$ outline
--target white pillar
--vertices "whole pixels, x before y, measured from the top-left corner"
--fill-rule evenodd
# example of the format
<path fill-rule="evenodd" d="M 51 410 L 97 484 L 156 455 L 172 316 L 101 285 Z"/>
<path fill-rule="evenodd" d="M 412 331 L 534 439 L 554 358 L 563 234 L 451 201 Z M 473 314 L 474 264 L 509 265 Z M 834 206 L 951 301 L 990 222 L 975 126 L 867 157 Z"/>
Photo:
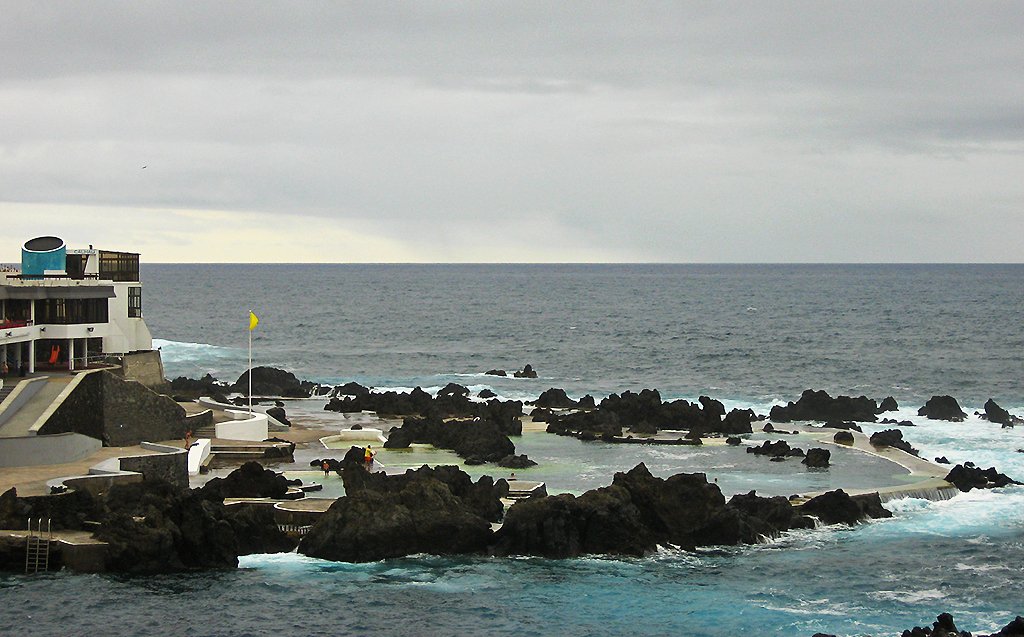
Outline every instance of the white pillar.
<path fill-rule="evenodd" d="M 68 338 L 68 371 L 74 371 L 75 343 L 75 338 Z"/>
<path fill-rule="evenodd" d="M 35 372 L 35 361 L 36 349 L 34 340 L 30 340 L 28 343 L 29 356 L 28 357 L 28 373 L 31 374 Z"/>

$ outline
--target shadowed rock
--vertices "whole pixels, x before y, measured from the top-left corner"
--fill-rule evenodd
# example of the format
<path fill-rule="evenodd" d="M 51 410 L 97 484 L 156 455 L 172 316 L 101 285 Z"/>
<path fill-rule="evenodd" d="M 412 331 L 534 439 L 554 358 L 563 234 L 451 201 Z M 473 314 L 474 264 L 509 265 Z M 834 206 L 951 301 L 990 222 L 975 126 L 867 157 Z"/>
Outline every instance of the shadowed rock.
<path fill-rule="evenodd" d="M 993 467 L 986 469 L 980 469 L 972 463 L 968 462 L 962 465 L 958 464 L 946 475 L 945 480 L 953 484 L 962 492 L 968 492 L 974 489 L 984 489 L 999 488 L 1013 484 L 1017 485 L 1022 484 L 1014 480 L 1004 474 L 1000 473 Z"/>
<path fill-rule="evenodd" d="M 920 453 L 910 445 L 910 443 L 903 439 L 903 435 L 901 431 L 897 429 L 889 429 L 874 433 L 870 436 L 869 441 L 872 446 L 883 447 L 887 446 L 899 449 L 916 456 Z"/>
<path fill-rule="evenodd" d="M 926 402 L 926 404 L 918 410 L 918 416 L 923 416 L 929 419 L 957 422 L 963 421 L 966 417 L 955 398 L 947 395 L 942 396 L 934 396 Z"/>
<path fill-rule="evenodd" d="M 771 409 L 769 418 L 773 421 L 781 423 L 797 421 L 837 421 L 875 422 L 878 407 L 874 400 L 862 396 L 857 398 L 845 396 L 832 397 L 823 390 L 816 391 L 809 389 L 804 391 L 797 402 L 790 402 L 785 406 L 776 405 Z"/>
<path fill-rule="evenodd" d="M 812 448 L 807 451 L 807 455 L 802 461 L 803 464 L 810 468 L 827 468 L 830 463 L 830 451 L 823 448 Z"/>

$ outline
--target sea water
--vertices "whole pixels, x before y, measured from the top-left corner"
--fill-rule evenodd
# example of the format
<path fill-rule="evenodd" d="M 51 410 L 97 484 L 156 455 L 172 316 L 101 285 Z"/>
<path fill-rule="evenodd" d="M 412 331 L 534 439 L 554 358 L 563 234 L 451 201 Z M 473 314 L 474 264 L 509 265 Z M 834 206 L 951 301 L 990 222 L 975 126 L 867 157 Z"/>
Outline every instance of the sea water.
<path fill-rule="evenodd" d="M 247 367 L 247 311 L 261 317 L 253 339 L 255 364 L 285 367 L 303 378 L 332 383 L 353 380 L 380 388 L 438 388 L 453 381 L 514 399 L 532 399 L 549 386 L 562 387 L 575 397 L 657 387 L 665 399 L 709 396 L 763 413 L 811 388 L 852 395 L 895 396 L 902 408 L 890 417 L 915 423 L 903 432 L 923 456 L 975 461 L 1021 479 L 1024 473 L 1024 428 L 1002 429 L 973 415 L 990 396 L 1017 415 L 1024 415 L 1024 266 L 538 266 L 144 265 L 144 311 L 170 376 L 211 374 L 232 381 Z M 893 634 L 951 611 L 962 629 L 990 632 L 1024 611 L 1024 487 L 959 495 L 943 503 L 909 498 L 888 503 L 895 517 L 851 528 L 827 527 L 787 534 L 763 545 L 684 553 L 666 550 L 642 559 L 514 559 L 413 557 L 370 564 L 336 564 L 290 554 L 243 557 L 237 571 L 153 577 L 57 574 L 0 577 L 0 634 L 215 635 L 275 634 L 724 635 Z M 555 490 L 576 492 L 609 483 L 613 473 L 643 461 L 658 475 L 703 470 L 728 494 L 755 489 L 766 494 L 895 483 L 907 477 L 897 466 L 839 449 L 828 472 L 808 471 L 794 463 L 771 463 L 730 448 L 615 446 L 529 433 L 514 442 L 540 464 L 522 476 L 543 479 Z M 963 424 L 928 421 L 915 412 L 933 394 L 953 394 L 970 415 Z M 288 414 L 341 429 L 342 416 L 321 411 L 322 401 L 290 401 Z M 393 464 L 458 460 L 444 451 L 420 450 L 387 458 Z M 541 373 L 537 380 L 485 377 L 488 368 L 518 369 L 528 362 Z"/>

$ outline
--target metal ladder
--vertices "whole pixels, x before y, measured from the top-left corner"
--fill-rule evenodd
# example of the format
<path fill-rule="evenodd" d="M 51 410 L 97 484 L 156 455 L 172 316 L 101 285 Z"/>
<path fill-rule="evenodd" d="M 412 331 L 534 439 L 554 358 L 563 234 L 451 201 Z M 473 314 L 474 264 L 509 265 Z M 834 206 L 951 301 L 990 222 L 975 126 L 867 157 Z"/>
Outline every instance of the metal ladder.
<path fill-rule="evenodd" d="M 29 574 L 41 571 L 47 571 L 49 567 L 50 547 L 52 540 L 51 518 L 46 519 L 46 537 L 43 536 L 43 518 L 35 519 L 35 531 L 33 531 L 33 519 L 28 517 L 28 530 L 26 546 L 25 574 Z"/>

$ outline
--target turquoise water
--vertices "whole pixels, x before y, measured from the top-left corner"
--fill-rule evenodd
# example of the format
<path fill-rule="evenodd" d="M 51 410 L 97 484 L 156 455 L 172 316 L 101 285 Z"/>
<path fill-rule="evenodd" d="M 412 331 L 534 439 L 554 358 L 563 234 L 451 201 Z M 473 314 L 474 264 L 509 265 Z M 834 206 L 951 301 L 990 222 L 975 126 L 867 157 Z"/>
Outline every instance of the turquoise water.
<path fill-rule="evenodd" d="M 763 413 L 810 387 L 881 398 L 892 393 L 902 404 L 894 418 L 916 423 L 903 433 L 923 454 L 992 466 L 1021 480 L 1024 470 L 1024 428 L 1001 429 L 972 416 L 963 423 L 936 423 L 916 416 L 916 409 L 932 394 L 952 393 L 971 414 L 990 396 L 1017 415 L 1024 415 L 1024 327 L 1014 318 L 1024 314 L 1024 266 L 213 266 L 145 266 L 144 313 L 163 351 L 168 374 L 235 376 L 245 367 L 245 313 L 251 306 L 262 318 L 255 343 L 257 362 L 290 368 L 303 378 L 355 380 L 381 387 L 440 387 L 451 380 L 513 398 L 531 398 L 552 385 L 566 388 L 572 395 L 657 387 L 665 397 L 695 399 L 702 393 Z M 852 528 L 825 528 L 795 532 L 769 544 L 685 554 L 672 551 L 632 560 L 446 559 L 425 556 L 361 565 L 327 563 L 291 554 L 246 557 L 238 571 L 144 578 L 58 574 L 32 577 L 0 576 L 0 634 L 225 635 L 477 635 L 732 635 L 893 634 L 951 611 L 962 629 L 989 633 L 1024 611 L 1018 583 L 1024 580 L 1024 487 L 933 502 L 910 499 L 888 503 L 896 517 Z M 703 470 L 726 492 L 778 493 L 907 479 L 897 467 L 847 451 L 836 453 L 829 472 L 810 472 L 795 463 L 772 463 L 729 448 L 613 446 L 531 433 L 514 442 L 542 465 L 516 475 L 546 480 L 553 490 L 580 491 L 610 482 L 613 473 L 643 460 L 657 474 Z M 448 452 L 417 450 L 378 455 L 385 465 L 457 460 Z M 347 425 L 312 401 L 296 401 L 287 411 L 329 427 Z M 529 361 L 543 378 L 529 381 L 482 376 L 489 367 L 518 368 Z"/>

